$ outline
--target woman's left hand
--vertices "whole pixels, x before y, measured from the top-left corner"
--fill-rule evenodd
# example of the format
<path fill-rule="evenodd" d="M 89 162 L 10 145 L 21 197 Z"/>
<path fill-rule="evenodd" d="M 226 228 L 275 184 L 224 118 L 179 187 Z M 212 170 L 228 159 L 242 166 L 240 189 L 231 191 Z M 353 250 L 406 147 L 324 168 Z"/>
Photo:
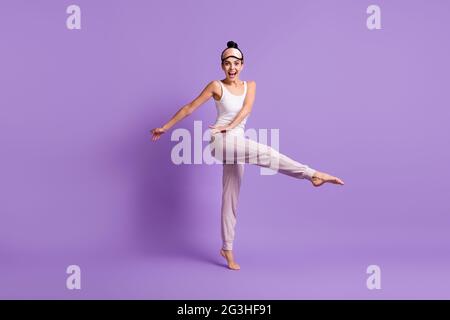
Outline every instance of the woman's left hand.
<path fill-rule="evenodd" d="M 228 126 L 218 126 L 210 125 L 209 127 L 212 129 L 211 134 L 213 134 L 221 132 L 222 133 L 230 130 L 232 129 Z"/>

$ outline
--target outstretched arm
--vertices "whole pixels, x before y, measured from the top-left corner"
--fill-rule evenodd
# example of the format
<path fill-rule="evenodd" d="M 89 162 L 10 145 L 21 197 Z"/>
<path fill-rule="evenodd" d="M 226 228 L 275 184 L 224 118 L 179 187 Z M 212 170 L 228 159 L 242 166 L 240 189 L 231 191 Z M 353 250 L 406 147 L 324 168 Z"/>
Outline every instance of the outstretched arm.
<path fill-rule="evenodd" d="M 245 117 L 250 114 L 255 100 L 256 90 L 256 82 L 251 80 L 248 84 L 248 88 L 246 96 L 244 101 L 243 106 L 239 112 L 235 117 L 228 125 L 216 127 L 211 126 L 209 127 L 213 128 L 213 132 L 222 132 L 233 129 L 240 124 Z"/>
<path fill-rule="evenodd" d="M 175 125 L 175 124 L 191 114 L 199 107 L 203 104 L 210 98 L 212 97 L 214 89 L 214 81 L 211 81 L 203 90 L 193 101 L 179 109 L 173 117 L 165 124 L 161 127 L 153 129 L 150 131 L 152 134 L 152 141 L 155 141 L 159 139 L 161 135 Z"/>

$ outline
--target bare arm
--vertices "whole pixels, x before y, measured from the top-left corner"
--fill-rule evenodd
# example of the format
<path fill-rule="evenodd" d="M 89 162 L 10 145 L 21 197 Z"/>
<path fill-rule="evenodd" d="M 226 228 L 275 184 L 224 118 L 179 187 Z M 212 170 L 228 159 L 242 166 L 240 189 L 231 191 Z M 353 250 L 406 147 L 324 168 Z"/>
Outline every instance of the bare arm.
<path fill-rule="evenodd" d="M 152 140 L 154 141 L 159 139 L 160 135 L 164 133 L 172 127 L 178 122 L 191 114 L 199 107 L 203 104 L 210 98 L 213 96 L 214 86 L 214 81 L 211 81 L 195 99 L 191 102 L 179 109 L 173 117 L 165 124 L 161 127 L 150 130 L 153 135 Z"/>

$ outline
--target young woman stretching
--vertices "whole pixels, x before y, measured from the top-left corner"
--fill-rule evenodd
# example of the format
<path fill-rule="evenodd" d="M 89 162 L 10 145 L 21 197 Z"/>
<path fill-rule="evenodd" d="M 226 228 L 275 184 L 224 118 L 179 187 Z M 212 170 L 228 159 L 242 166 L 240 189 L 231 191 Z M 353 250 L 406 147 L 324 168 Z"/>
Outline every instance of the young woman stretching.
<path fill-rule="evenodd" d="M 318 171 L 296 161 L 268 146 L 246 138 L 244 134 L 246 121 L 251 111 L 255 99 L 256 87 L 255 81 L 241 81 L 239 77 L 244 65 L 244 57 L 236 42 L 229 41 L 226 48 L 221 55 L 221 67 L 225 74 L 225 79 L 217 81 L 211 81 L 203 90 L 199 96 L 190 103 L 180 109 L 164 126 L 151 130 L 153 141 L 159 140 L 160 136 L 182 119 L 191 114 L 200 106 L 213 96 L 217 110 L 217 118 L 215 124 L 211 126 L 211 154 L 223 164 L 221 220 L 222 246 L 220 253 L 227 261 L 228 268 L 239 271 L 240 267 L 235 261 L 232 253 L 235 231 L 238 199 L 245 163 L 249 163 L 272 169 L 289 176 L 300 179 L 308 179 L 315 188 L 325 183 L 344 185 L 342 180 L 326 173 Z"/>

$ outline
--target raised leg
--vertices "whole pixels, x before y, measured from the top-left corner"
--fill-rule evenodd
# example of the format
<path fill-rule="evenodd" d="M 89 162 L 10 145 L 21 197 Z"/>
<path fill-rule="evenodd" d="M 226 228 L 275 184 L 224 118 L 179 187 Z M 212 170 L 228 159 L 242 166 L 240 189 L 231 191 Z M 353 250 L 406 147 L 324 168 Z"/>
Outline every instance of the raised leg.
<path fill-rule="evenodd" d="M 212 147 L 214 150 L 213 156 L 220 161 L 224 163 L 246 163 L 253 164 L 271 169 L 292 177 L 300 179 L 306 179 L 311 180 L 316 170 L 289 157 L 279 152 L 271 147 L 253 140 L 245 138 L 245 136 L 221 134 L 215 134 L 212 140 Z"/>

